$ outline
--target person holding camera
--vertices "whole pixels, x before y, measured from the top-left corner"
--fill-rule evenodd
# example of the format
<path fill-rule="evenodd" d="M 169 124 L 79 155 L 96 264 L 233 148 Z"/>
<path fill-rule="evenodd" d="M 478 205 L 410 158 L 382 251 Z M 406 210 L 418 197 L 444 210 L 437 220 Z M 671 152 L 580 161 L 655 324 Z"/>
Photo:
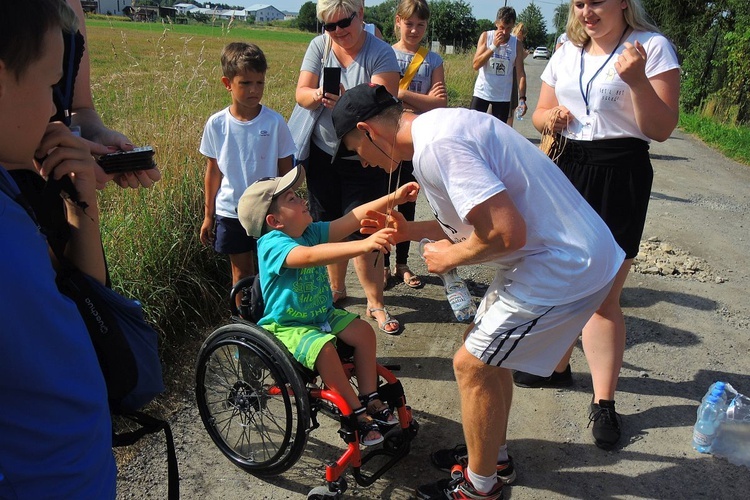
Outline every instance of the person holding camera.
<path fill-rule="evenodd" d="M 63 64 L 63 32 L 75 31 L 75 15 L 63 0 L 0 0 L 0 169 L 0 243 L 3 249 L 0 264 L 0 307 L 0 399 L 3 403 L 0 421 L 0 498 L 86 498 L 115 499 L 116 466 L 112 450 L 112 429 L 106 384 L 85 324 L 75 304 L 58 290 L 47 241 L 39 227 L 43 213 L 32 210 L 4 165 L 24 163 L 37 156 L 40 172 L 60 182 L 63 178 L 73 185 L 78 199 L 66 198 L 71 233 L 65 256 L 101 283 L 105 276 L 99 230 L 96 191 L 95 165 L 88 146 L 62 123 L 48 123 L 54 113 L 53 88 L 60 77 Z"/>
<path fill-rule="evenodd" d="M 289 122 L 298 150 L 297 160 L 306 164 L 308 195 L 310 211 L 315 221 L 332 221 L 351 211 L 355 207 L 379 198 L 388 192 L 388 175 L 383 172 L 360 167 L 356 156 L 333 160 L 338 143 L 331 119 L 331 110 L 339 98 L 339 93 L 324 89 L 321 77 L 326 67 L 340 68 L 340 86 L 332 86 L 344 91 L 362 83 L 382 84 L 396 95 L 398 91 L 399 67 L 392 49 L 389 45 L 366 31 L 363 24 L 364 0 L 319 0 L 316 6 L 318 18 L 323 24 L 326 33 L 311 40 L 301 66 L 296 92 L 297 107 Z M 367 299 L 366 314 L 377 322 L 380 331 L 389 334 L 399 334 L 402 325 L 385 310 L 383 295 L 383 268 L 381 254 L 369 253 L 354 258 L 354 267 Z M 345 282 L 348 260 L 328 265 L 328 272 L 335 304 L 346 297 Z M 309 137 L 305 136 L 304 122 L 309 119 L 312 112 L 316 118 Z M 301 106 L 310 112 L 296 113 Z M 354 233 L 351 238 L 359 238 L 360 234 Z M 309 155 L 304 153 L 309 148 Z"/>

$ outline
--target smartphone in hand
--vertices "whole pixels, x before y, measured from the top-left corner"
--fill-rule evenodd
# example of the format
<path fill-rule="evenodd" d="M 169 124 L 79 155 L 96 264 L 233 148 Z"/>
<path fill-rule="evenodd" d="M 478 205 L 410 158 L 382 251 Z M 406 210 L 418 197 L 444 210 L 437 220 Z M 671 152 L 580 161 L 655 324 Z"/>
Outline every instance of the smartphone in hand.
<path fill-rule="evenodd" d="M 137 147 L 130 151 L 119 151 L 103 155 L 98 158 L 97 162 L 106 174 L 114 174 L 155 168 L 156 164 L 153 159 L 154 155 L 153 147 L 148 146 L 143 147 Z"/>
<path fill-rule="evenodd" d="M 323 67 L 323 92 L 335 95 L 340 95 L 340 88 L 341 68 L 337 67 Z"/>

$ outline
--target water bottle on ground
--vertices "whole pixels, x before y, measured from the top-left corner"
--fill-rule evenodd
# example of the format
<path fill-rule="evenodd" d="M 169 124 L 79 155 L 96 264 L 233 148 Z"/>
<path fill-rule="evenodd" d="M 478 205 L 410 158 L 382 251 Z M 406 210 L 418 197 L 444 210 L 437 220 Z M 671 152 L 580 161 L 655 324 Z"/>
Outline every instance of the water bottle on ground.
<path fill-rule="evenodd" d="M 717 381 L 712 384 L 702 399 L 700 403 L 704 403 L 708 397 L 712 394 L 716 395 L 724 406 L 726 408 L 728 398 L 727 396 L 726 383 L 722 381 Z"/>
<path fill-rule="evenodd" d="M 715 394 L 711 394 L 706 399 L 699 407 L 697 413 L 697 418 L 693 432 L 693 447 L 701 453 L 710 453 L 712 445 L 717 434 L 719 426 L 723 418 L 723 412 L 721 411 L 719 399 Z"/>
<path fill-rule="evenodd" d="M 743 422 L 750 426 L 750 397 L 737 393 L 735 397 L 729 402 L 726 414 L 727 420 L 732 421 Z M 749 442 L 747 446 L 750 446 Z"/>
<path fill-rule="evenodd" d="M 726 384 L 726 391 L 729 401 L 725 411 L 725 418 L 719 427 L 719 431 L 711 447 L 711 452 L 714 456 L 721 457 L 736 465 L 743 465 L 750 468 L 750 397 L 737 392 L 730 384 Z"/>
<path fill-rule="evenodd" d="M 476 313 L 476 306 L 465 283 L 454 268 L 444 274 L 440 275 L 444 285 L 446 296 L 455 316 L 457 321 L 467 323 L 473 320 Z M 419 250 L 423 257 L 425 244 L 434 242 L 426 238 L 421 240 Z"/>

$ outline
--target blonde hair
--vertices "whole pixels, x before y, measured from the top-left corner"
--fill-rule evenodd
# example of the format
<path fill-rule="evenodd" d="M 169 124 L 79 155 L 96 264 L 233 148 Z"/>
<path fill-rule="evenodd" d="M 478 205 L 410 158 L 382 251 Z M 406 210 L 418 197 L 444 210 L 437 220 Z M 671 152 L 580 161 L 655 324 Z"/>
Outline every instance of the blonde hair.
<path fill-rule="evenodd" d="M 396 9 L 396 15 L 400 17 L 403 20 L 409 19 L 413 16 L 417 16 L 419 19 L 426 20 L 430 19 L 430 13 L 429 6 L 426 0 L 400 0 Z"/>
<path fill-rule="evenodd" d="M 318 20 L 322 22 L 331 14 L 338 10 L 345 10 L 350 13 L 357 12 L 364 9 L 364 0 L 318 0 L 316 7 L 316 12 Z"/>
<path fill-rule="evenodd" d="M 528 34 L 528 29 L 523 22 L 518 22 L 513 29 L 511 33 L 515 36 L 519 34 L 524 37 Z"/>
<path fill-rule="evenodd" d="M 635 30 L 660 33 L 660 30 L 651 21 L 642 4 L 641 0 L 620 0 L 625 2 L 627 8 L 623 10 L 624 19 L 627 25 Z M 590 38 L 576 18 L 574 5 L 576 0 L 572 0 L 570 4 L 566 30 L 567 38 L 575 45 L 581 47 L 585 46 L 590 40 Z"/>

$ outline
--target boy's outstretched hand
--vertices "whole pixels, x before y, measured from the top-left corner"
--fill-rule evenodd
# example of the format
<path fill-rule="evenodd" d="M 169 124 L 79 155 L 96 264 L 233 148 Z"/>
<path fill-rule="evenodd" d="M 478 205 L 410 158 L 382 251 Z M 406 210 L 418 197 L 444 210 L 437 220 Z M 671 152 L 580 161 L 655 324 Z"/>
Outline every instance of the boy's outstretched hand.
<path fill-rule="evenodd" d="M 364 246 L 363 253 L 378 252 L 385 254 L 390 252 L 391 246 L 394 242 L 391 236 L 395 233 L 395 229 L 391 228 L 385 228 L 379 230 L 364 240 L 361 240 Z"/>
<path fill-rule="evenodd" d="M 402 186 L 397 189 L 394 194 L 394 206 L 403 204 L 409 202 L 416 202 L 420 188 L 416 182 L 408 182 Z"/>

